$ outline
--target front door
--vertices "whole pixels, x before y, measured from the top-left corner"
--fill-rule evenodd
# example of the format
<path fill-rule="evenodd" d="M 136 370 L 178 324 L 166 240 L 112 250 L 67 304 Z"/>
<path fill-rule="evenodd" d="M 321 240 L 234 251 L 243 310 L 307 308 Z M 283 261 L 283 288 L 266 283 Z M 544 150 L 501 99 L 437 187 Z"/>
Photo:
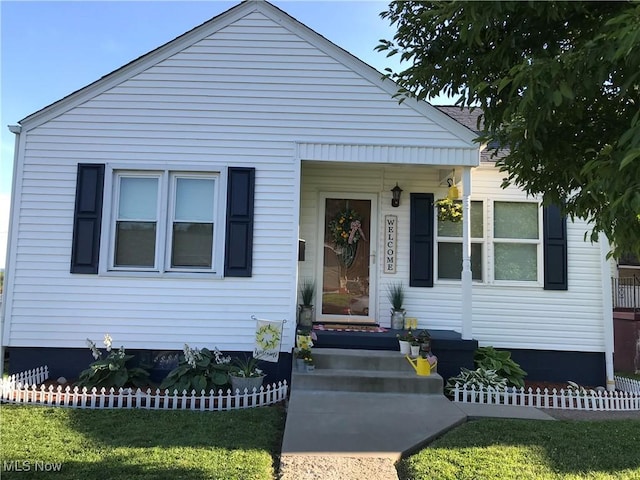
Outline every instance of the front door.
<path fill-rule="evenodd" d="M 323 194 L 321 198 L 320 226 L 319 230 L 321 235 L 319 244 L 325 246 L 320 252 L 319 264 L 318 297 L 322 300 L 316 312 L 316 322 L 331 322 L 366 323 L 375 322 L 375 272 L 376 208 L 376 195 Z"/>

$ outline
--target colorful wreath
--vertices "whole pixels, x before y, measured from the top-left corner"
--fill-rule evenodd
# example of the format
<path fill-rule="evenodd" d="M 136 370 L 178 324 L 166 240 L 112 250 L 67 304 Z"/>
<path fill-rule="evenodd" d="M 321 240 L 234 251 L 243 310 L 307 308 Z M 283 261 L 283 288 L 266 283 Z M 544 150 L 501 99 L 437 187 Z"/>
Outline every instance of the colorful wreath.
<path fill-rule="evenodd" d="M 460 202 L 453 201 L 449 198 L 443 198 L 436 201 L 435 204 L 437 211 L 438 221 L 448 221 L 456 223 L 462 221 L 462 206 Z"/>
<path fill-rule="evenodd" d="M 349 245 L 355 245 L 362 237 L 365 241 L 366 238 L 362 229 L 361 217 L 355 210 L 347 209 L 338 213 L 335 219 L 329 223 L 329 228 L 331 232 L 332 238 L 336 246 L 343 247 Z"/>

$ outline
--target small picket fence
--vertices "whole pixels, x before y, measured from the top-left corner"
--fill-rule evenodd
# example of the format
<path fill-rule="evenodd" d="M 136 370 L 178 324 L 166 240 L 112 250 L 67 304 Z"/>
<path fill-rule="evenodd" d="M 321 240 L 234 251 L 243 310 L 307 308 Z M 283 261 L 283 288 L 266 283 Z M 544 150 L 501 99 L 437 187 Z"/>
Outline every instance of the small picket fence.
<path fill-rule="evenodd" d="M 454 402 L 493 405 L 519 406 L 550 409 L 560 409 L 594 411 L 635 411 L 640 410 L 640 382 L 615 376 L 617 390 L 612 392 L 588 390 L 584 391 L 547 389 L 541 390 L 540 389 L 508 387 L 501 389 L 490 387 L 480 387 L 456 384 L 452 393 Z"/>
<path fill-rule="evenodd" d="M 288 387 L 286 381 L 261 387 L 259 390 L 236 392 L 219 390 L 216 394 L 213 389 L 209 393 L 183 392 L 156 389 L 155 391 L 128 388 L 106 389 L 53 386 L 38 385 L 49 379 L 48 367 L 44 366 L 33 370 L 16 374 L 0 380 L 1 400 L 4 403 L 63 407 L 85 409 L 134 409 L 167 410 L 219 411 L 253 408 L 270 405 L 284 401 L 287 396 Z"/>

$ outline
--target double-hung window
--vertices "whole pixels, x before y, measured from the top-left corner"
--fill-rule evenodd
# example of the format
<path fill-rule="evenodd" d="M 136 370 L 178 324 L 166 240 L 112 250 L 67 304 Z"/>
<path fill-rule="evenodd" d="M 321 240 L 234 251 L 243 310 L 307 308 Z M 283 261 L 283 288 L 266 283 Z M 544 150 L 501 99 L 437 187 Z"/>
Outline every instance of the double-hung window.
<path fill-rule="evenodd" d="M 207 173 L 116 171 L 114 178 L 114 197 L 110 268 L 114 270 L 216 272 L 216 228 L 218 185 L 218 173 Z"/>
<path fill-rule="evenodd" d="M 512 202 L 494 201 L 493 206 L 494 213 L 493 220 L 494 279 L 498 281 L 523 281 L 534 282 L 538 281 L 538 265 L 541 249 L 539 213 L 539 204 L 529 202 Z"/>
<path fill-rule="evenodd" d="M 485 283 L 507 283 L 519 282 L 539 285 L 541 281 L 542 241 L 542 225 L 540 221 L 540 205 L 535 202 L 488 201 L 471 201 L 471 264 L 473 280 Z M 437 280 L 460 280 L 462 268 L 462 222 L 438 221 L 437 226 Z"/>
<path fill-rule="evenodd" d="M 462 222 L 455 222 L 438 220 L 437 229 L 437 271 L 439 280 L 460 280 L 462 269 Z M 471 264 L 473 280 L 482 281 L 483 277 L 484 218 L 482 201 L 471 201 Z"/>

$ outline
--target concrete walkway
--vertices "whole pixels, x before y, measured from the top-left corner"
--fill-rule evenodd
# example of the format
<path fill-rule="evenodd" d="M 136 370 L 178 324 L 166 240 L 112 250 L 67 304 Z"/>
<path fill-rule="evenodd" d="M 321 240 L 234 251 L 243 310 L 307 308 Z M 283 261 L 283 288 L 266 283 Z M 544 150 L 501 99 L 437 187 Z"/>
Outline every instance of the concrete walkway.
<path fill-rule="evenodd" d="M 486 417 L 554 420 L 551 416 L 534 408 L 453 403 L 442 395 L 429 395 L 332 391 L 293 390 L 290 397 L 281 455 L 364 457 L 388 458 L 395 461 L 419 449 L 427 443 L 470 418 Z"/>

